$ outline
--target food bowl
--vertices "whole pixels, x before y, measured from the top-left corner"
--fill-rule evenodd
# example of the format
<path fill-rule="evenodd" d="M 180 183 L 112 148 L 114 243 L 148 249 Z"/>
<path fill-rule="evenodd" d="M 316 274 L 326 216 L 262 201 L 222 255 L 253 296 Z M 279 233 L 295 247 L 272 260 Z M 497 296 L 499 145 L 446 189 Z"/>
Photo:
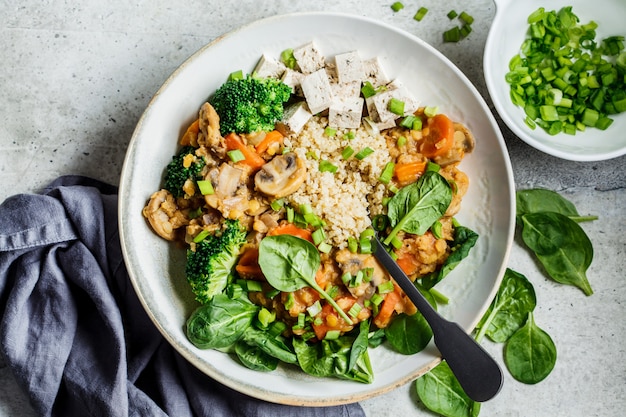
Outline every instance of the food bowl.
<path fill-rule="evenodd" d="M 496 14 L 487 39 L 484 54 L 484 75 L 487 87 L 495 108 L 506 125 L 523 141 L 541 151 L 559 158 L 576 161 L 596 161 L 610 159 L 626 154 L 626 135 L 622 134 L 626 126 L 626 114 L 613 115 L 614 122 L 607 130 L 590 128 L 572 135 L 562 133 L 552 136 L 539 127 L 532 129 L 526 125 L 524 109 L 513 104 L 509 95 L 510 89 L 505 79 L 510 59 L 519 52 L 522 43 L 526 36 L 528 28 L 527 17 L 540 6 L 548 10 L 557 10 L 566 6 L 572 6 L 572 10 L 580 19 L 581 24 L 592 20 L 598 23 L 597 35 L 596 39 L 614 35 L 625 35 L 623 16 L 626 16 L 626 3 L 622 0 L 572 1 L 564 0 L 528 0 L 524 1 L 496 0 Z"/>
<path fill-rule="evenodd" d="M 271 17 L 251 24 L 217 39 L 200 50 L 180 66 L 167 80 L 154 97 L 139 122 L 129 145 L 120 183 L 119 211 L 121 243 L 131 281 L 146 311 L 165 338 L 183 357 L 212 378 L 240 392 L 272 402 L 295 405 L 323 406 L 353 402 L 384 393 L 416 378 L 429 370 L 441 360 L 433 343 L 419 354 L 404 356 L 393 352 L 384 345 L 369 351 L 375 376 L 372 384 L 362 384 L 345 380 L 310 377 L 294 367 L 281 366 L 273 372 L 262 373 L 245 368 L 229 355 L 215 350 L 200 350 L 190 343 L 184 332 L 185 322 L 197 305 L 185 278 L 185 251 L 155 235 L 142 216 L 142 209 L 153 191 L 160 189 L 165 167 L 177 150 L 178 140 L 186 128 L 197 116 L 199 107 L 226 79 L 229 73 L 239 69 L 250 73 L 262 54 L 278 57 L 281 51 L 314 41 L 325 56 L 329 57 L 344 52 L 358 50 L 363 57 L 379 57 L 391 78 L 398 78 L 424 104 L 437 105 L 440 111 L 465 124 L 473 133 L 477 141 L 475 151 L 463 160 L 460 168 L 470 176 L 470 186 L 457 219 L 480 234 L 478 242 L 467 259 L 437 287 L 452 300 L 439 311 L 447 317 L 458 322 L 467 332 L 471 331 L 490 304 L 505 271 L 514 233 L 514 186 L 510 162 L 501 133 L 488 107 L 473 85 L 452 63 L 430 46 L 414 36 L 377 21 L 352 15 L 328 13 L 305 13 Z"/>

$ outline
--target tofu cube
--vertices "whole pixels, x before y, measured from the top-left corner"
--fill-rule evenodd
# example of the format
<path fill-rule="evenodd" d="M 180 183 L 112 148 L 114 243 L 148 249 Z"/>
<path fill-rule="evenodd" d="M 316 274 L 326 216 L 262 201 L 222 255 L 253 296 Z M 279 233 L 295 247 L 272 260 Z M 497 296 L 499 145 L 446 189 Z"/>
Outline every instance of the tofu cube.
<path fill-rule="evenodd" d="M 326 72 L 323 68 L 306 76 L 302 79 L 301 84 L 302 91 L 306 100 L 311 113 L 316 114 L 328 108 L 332 102 L 333 98 L 332 89 Z"/>
<path fill-rule="evenodd" d="M 261 58 L 255 67 L 254 72 L 258 77 L 265 78 L 275 78 L 280 79 L 283 75 L 287 67 L 281 62 L 276 59 L 265 54 L 263 54 Z"/>
<path fill-rule="evenodd" d="M 331 82 L 331 86 L 334 97 L 342 97 L 346 98 L 353 97 L 360 97 L 361 82 L 357 81 L 352 81 L 354 82 L 345 83 Z"/>
<path fill-rule="evenodd" d="M 376 88 L 387 84 L 391 81 L 385 72 L 381 62 L 380 63 L 380 58 L 376 57 L 363 61 L 364 76 L 364 80 L 369 82 Z"/>
<path fill-rule="evenodd" d="M 307 74 L 315 72 L 324 67 L 325 63 L 325 59 L 312 41 L 306 44 L 294 49 L 293 52 L 294 57 L 302 73 Z"/>
<path fill-rule="evenodd" d="M 282 121 L 278 123 L 278 130 L 285 136 L 294 133 L 299 133 L 307 122 L 312 118 L 312 114 L 309 110 L 307 105 L 304 101 L 300 101 L 287 106 L 284 111 Z"/>
<path fill-rule="evenodd" d="M 292 89 L 292 93 L 297 95 L 303 97 L 301 86 L 301 82 L 305 75 L 300 72 L 293 70 L 289 68 L 286 68 L 282 76 L 281 81 Z"/>
<path fill-rule="evenodd" d="M 329 125 L 338 128 L 358 128 L 361 123 L 361 119 L 364 101 L 361 97 L 343 97 L 334 100 L 330 106 L 329 111 Z"/>
<path fill-rule="evenodd" d="M 357 81 L 362 82 L 365 78 L 365 73 L 363 63 L 357 51 L 340 54 L 335 56 L 335 61 L 337 76 L 339 83 L 349 83 Z"/>
<path fill-rule="evenodd" d="M 368 113 L 374 122 L 379 123 L 384 123 L 395 120 L 403 115 L 411 114 L 415 112 L 419 106 L 419 103 L 399 81 L 393 81 L 387 85 L 385 90 L 366 99 L 366 105 Z M 400 115 L 391 112 L 388 107 L 392 97 L 404 102 L 404 114 Z"/>

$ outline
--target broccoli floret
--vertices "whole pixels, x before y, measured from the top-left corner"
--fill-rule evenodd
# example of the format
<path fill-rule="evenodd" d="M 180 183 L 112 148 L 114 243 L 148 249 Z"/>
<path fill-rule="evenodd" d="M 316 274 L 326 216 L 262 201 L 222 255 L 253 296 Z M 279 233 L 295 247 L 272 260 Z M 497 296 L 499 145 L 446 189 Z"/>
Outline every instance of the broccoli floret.
<path fill-rule="evenodd" d="M 204 159 L 195 157 L 195 148 L 191 146 L 185 146 L 179 151 L 177 155 L 173 156 L 172 161 L 167 165 L 164 180 L 164 188 L 170 192 L 176 198 L 184 196 L 183 186 L 188 179 L 195 181 L 201 178 L 200 173 L 205 164 Z M 192 154 L 194 157 L 190 165 L 186 168 L 184 163 L 186 156 Z"/>
<path fill-rule="evenodd" d="M 187 250 L 186 277 L 197 300 L 205 305 L 213 296 L 222 292 L 228 283 L 233 268 L 237 260 L 241 246 L 246 242 L 246 232 L 238 220 L 226 220 L 220 232 L 208 236 L 196 245 L 194 250 Z"/>
<path fill-rule="evenodd" d="M 247 133 L 259 131 L 269 131 L 273 130 L 276 122 L 282 119 L 284 108 L 284 103 L 289 100 L 291 93 L 291 88 L 279 80 L 272 78 L 257 78 L 250 75 L 242 78 L 230 78 L 220 87 L 209 101 L 216 111 L 220 118 L 220 132 L 224 136 L 232 132 L 239 133 Z"/>

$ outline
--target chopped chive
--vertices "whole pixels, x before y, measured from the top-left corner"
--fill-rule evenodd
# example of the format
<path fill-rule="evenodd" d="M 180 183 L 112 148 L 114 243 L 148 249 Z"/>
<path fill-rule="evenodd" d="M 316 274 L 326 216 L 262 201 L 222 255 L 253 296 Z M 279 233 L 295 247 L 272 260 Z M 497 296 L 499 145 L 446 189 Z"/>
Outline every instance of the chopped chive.
<path fill-rule="evenodd" d="M 319 251 L 322 253 L 328 253 L 332 250 L 332 246 L 324 241 L 317 246 Z"/>
<path fill-rule="evenodd" d="M 355 135 L 355 133 L 354 131 L 350 131 L 345 134 L 344 133 L 344 138 L 348 140 L 350 140 L 354 139 Z"/>
<path fill-rule="evenodd" d="M 236 163 L 245 160 L 245 157 L 241 150 L 237 149 L 233 149 L 235 150 L 228 151 L 227 154 L 232 162 Z"/>
<path fill-rule="evenodd" d="M 397 12 L 404 8 L 404 4 L 402 2 L 396 1 L 398 2 L 394 2 L 391 6 L 391 9 L 395 12 Z"/>
<path fill-rule="evenodd" d="M 394 97 L 392 98 L 391 98 L 388 104 L 388 110 L 394 114 L 402 116 L 404 113 L 404 109 L 405 105 L 404 101 L 398 99 Z"/>
<path fill-rule="evenodd" d="M 322 311 L 322 307 L 320 302 L 318 299 L 317 301 L 306 309 L 310 316 L 313 317 L 320 313 Z"/>
<path fill-rule="evenodd" d="M 247 292 L 260 292 L 262 291 L 262 287 L 261 282 L 252 280 L 245 280 Z"/>
<path fill-rule="evenodd" d="M 346 146 L 342 151 L 342 153 L 341 154 L 343 159 L 347 159 L 351 157 L 354 153 L 355 152 L 353 148 L 349 146 Z"/>
<path fill-rule="evenodd" d="M 288 206 L 286 209 L 287 216 L 287 220 L 289 223 L 293 223 L 295 218 L 295 212 L 293 208 Z"/>
<path fill-rule="evenodd" d="M 447 17 L 451 20 L 458 16 L 457 12 L 454 10 L 452 10 L 447 13 Z"/>
<path fill-rule="evenodd" d="M 463 38 L 467 37 L 470 33 L 471 33 L 472 29 L 470 24 L 464 24 L 460 29 L 460 36 Z"/>
<path fill-rule="evenodd" d="M 319 163 L 319 171 L 322 172 L 336 173 L 338 169 L 338 167 L 332 163 L 326 160 L 321 160 Z"/>
<path fill-rule="evenodd" d="M 212 184 L 210 180 L 199 180 L 195 183 L 198 185 L 199 190 L 202 195 L 211 195 L 215 192 Z"/>
<path fill-rule="evenodd" d="M 329 126 L 330 127 L 326 127 L 324 131 L 324 135 L 328 137 L 333 137 L 335 136 L 337 131 L 336 129 Z"/>
<path fill-rule="evenodd" d="M 364 98 L 368 98 L 373 96 L 376 94 L 376 90 L 373 86 L 370 81 L 366 81 L 363 85 L 361 89 L 361 93 L 362 93 Z"/>
<path fill-rule="evenodd" d="M 352 276 L 349 272 L 345 272 L 341 277 L 342 282 L 346 285 L 348 285 L 351 281 L 352 280 Z"/>
<path fill-rule="evenodd" d="M 379 178 L 379 181 L 385 184 L 387 184 L 391 181 L 394 171 L 395 167 L 395 163 L 391 162 L 388 162 L 385 166 Z"/>
<path fill-rule="evenodd" d="M 348 315 L 351 316 L 352 318 L 356 318 L 362 309 L 362 306 L 358 303 L 354 303 L 350 309 L 349 308 Z"/>
<path fill-rule="evenodd" d="M 386 282 L 379 284 L 377 288 L 379 294 L 386 294 L 394 291 L 394 285 L 392 281 L 386 281 Z"/>
<path fill-rule="evenodd" d="M 459 27 L 456 26 L 448 30 L 443 33 L 443 38 L 444 42 L 458 42 L 461 38 L 461 33 Z"/>
<path fill-rule="evenodd" d="M 340 330 L 330 330 L 328 331 L 327 331 L 325 336 L 324 339 L 327 340 L 334 340 L 338 339 L 341 334 Z"/>
<path fill-rule="evenodd" d="M 312 232 L 312 236 L 313 242 L 316 246 L 323 242 L 324 241 L 326 237 L 324 232 L 323 229 L 319 228 Z"/>
<path fill-rule="evenodd" d="M 275 211 L 277 211 L 282 210 L 280 209 L 284 207 L 284 201 L 281 197 L 281 199 L 277 199 L 273 200 L 270 204 L 270 207 Z"/>
<path fill-rule="evenodd" d="M 355 159 L 362 160 L 373 153 L 374 153 L 374 150 L 369 147 L 366 147 L 362 149 L 355 155 Z"/>
<path fill-rule="evenodd" d="M 400 147 L 404 146 L 407 142 L 407 138 L 404 136 L 399 136 L 397 140 L 397 146 Z"/>
<path fill-rule="evenodd" d="M 414 20 L 419 21 L 421 21 L 427 13 L 428 11 L 429 10 L 425 7 L 420 7 L 414 16 Z"/>
<path fill-rule="evenodd" d="M 424 114 L 428 117 L 434 117 L 438 112 L 438 106 L 426 106 L 424 109 Z"/>
<path fill-rule="evenodd" d="M 356 253 L 358 250 L 358 241 L 353 237 L 349 237 L 348 240 L 348 248 L 351 253 Z"/>
<path fill-rule="evenodd" d="M 374 293 L 370 299 L 370 301 L 373 305 L 377 306 L 381 304 L 384 299 L 383 297 L 378 294 Z"/>
<path fill-rule="evenodd" d="M 466 12 L 464 11 L 460 13 L 459 18 L 463 20 L 466 24 L 470 25 L 474 22 L 474 18 Z"/>
<path fill-rule="evenodd" d="M 259 321 L 263 328 L 267 328 L 271 323 L 275 321 L 276 317 L 276 313 L 275 312 L 271 312 L 267 309 L 264 307 L 259 310 L 257 317 Z"/>

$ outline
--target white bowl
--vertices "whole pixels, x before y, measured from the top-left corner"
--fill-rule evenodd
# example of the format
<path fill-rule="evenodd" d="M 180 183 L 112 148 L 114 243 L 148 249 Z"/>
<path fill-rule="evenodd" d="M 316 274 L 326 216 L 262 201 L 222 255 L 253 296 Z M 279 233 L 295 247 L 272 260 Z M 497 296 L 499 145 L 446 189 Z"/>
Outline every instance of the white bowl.
<path fill-rule="evenodd" d="M 440 359 L 434 344 L 415 356 L 402 356 L 382 346 L 370 352 L 376 380 L 368 385 L 342 380 L 310 377 L 294 367 L 284 366 L 271 373 L 259 373 L 243 367 L 235 359 L 218 351 L 196 349 L 183 334 L 185 321 L 197 305 L 184 276 L 185 251 L 155 236 L 140 213 L 151 193 L 159 189 L 165 167 L 177 150 L 177 141 L 184 130 L 196 117 L 200 106 L 231 72 L 239 69 L 250 72 L 263 52 L 278 57 L 282 50 L 314 40 L 327 57 L 357 49 L 364 58 L 379 56 L 391 77 L 398 78 L 425 104 L 438 105 L 441 111 L 466 124 L 473 132 L 477 140 L 476 151 L 465 158 L 460 167 L 470 176 L 471 185 L 458 218 L 460 222 L 477 231 L 481 237 L 469 257 L 441 283 L 441 291 L 451 297 L 451 303 L 441 311 L 469 332 L 475 326 L 494 296 L 505 270 L 514 233 L 514 187 L 510 163 L 502 136 L 488 107 L 472 84 L 450 61 L 420 39 L 380 22 L 350 15 L 325 13 L 307 13 L 278 16 L 256 22 L 219 38 L 199 51 L 177 69 L 156 94 L 139 122 L 128 149 L 120 184 L 119 213 L 122 248 L 132 283 L 147 312 L 163 335 L 182 356 L 208 375 L 231 388 L 252 396 L 284 404 L 322 406 L 353 402 L 386 392 L 416 378 L 434 366 Z"/>
<path fill-rule="evenodd" d="M 597 31 L 597 39 L 613 35 L 626 35 L 624 20 L 626 13 L 626 1 L 622 0 L 526 0 L 522 1 L 506 0 L 494 0 L 496 4 L 496 14 L 487 39 L 484 54 L 484 75 L 487 87 L 496 109 L 504 122 L 518 137 L 528 144 L 546 153 L 564 159 L 576 161 L 594 161 L 610 159 L 626 154 L 626 137 L 623 133 L 626 128 L 626 114 L 613 116 L 614 122 L 606 131 L 590 128 L 575 135 L 559 134 L 552 136 L 539 127 L 533 130 L 524 123 L 525 115 L 523 108 L 513 105 L 509 95 L 509 86 L 505 80 L 505 75 L 508 71 L 509 60 L 519 51 L 528 29 L 527 18 L 536 8 L 543 7 L 547 10 L 558 10 L 565 6 L 573 6 L 572 10 L 580 19 L 581 24 L 594 20 L 599 24 Z"/>

